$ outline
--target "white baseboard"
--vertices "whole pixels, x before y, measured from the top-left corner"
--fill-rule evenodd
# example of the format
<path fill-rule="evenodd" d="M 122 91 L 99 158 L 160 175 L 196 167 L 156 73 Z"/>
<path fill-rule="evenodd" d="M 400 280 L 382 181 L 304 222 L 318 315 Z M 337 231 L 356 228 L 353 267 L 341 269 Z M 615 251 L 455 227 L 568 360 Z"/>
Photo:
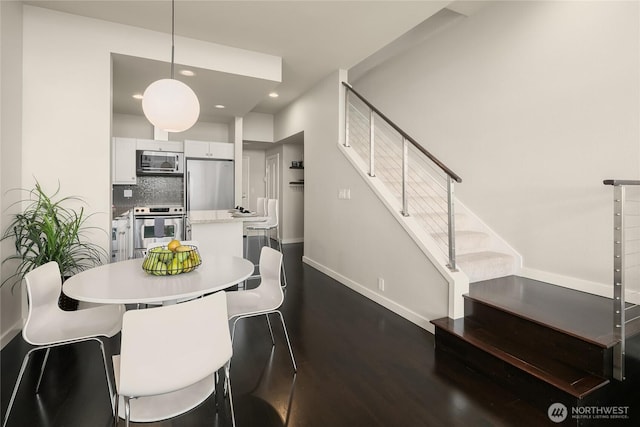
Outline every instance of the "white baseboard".
<path fill-rule="evenodd" d="M 573 277 L 565 276 L 554 273 L 523 267 L 520 273 L 521 276 L 531 279 L 541 281 L 560 286 L 588 293 L 609 298 L 613 298 L 613 292 L 612 285 L 608 285 L 601 283 L 589 281 Z"/>
<path fill-rule="evenodd" d="M 0 337 L 0 349 L 4 348 L 13 338 L 21 332 L 22 324 L 22 319 L 18 321 L 3 333 Z"/>
<path fill-rule="evenodd" d="M 433 334 L 435 333 L 434 327 L 430 320 L 399 304 L 374 292 L 352 280 L 317 262 L 303 255 L 302 261 L 351 289 L 375 302 L 406 319 Z"/>

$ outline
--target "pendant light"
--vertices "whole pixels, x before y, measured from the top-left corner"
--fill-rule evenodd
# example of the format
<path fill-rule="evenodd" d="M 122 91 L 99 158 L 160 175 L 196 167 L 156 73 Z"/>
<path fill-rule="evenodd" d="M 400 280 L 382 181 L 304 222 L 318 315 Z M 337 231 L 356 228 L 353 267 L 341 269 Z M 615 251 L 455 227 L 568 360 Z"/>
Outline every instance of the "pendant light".
<path fill-rule="evenodd" d="M 174 0 L 172 0 L 172 22 L 171 71 L 171 78 L 158 80 L 150 84 L 146 89 L 143 95 L 142 106 L 144 114 L 153 125 L 166 132 L 182 132 L 193 126 L 198 119 L 200 111 L 200 105 L 197 96 L 189 86 L 182 82 L 174 79 L 174 27 L 175 23 Z"/>

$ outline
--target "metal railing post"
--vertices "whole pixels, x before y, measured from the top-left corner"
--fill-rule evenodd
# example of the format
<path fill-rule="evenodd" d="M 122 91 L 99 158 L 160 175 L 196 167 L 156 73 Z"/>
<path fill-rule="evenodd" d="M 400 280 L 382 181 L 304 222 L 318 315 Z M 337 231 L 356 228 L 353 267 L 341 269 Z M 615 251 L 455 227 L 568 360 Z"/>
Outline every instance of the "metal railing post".
<path fill-rule="evenodd" d="M 614 355 L 613 360 L 613 374 L 614 378 L 620 381 L 625 379 L 625 277 L 625 249 L 624 226 L 625 187 L 621 185 L 614 185 L 614 301 L 613 299 L 614 307 L 614 338 L 618 341 L 613 350 Z"/>
<path fill-rule="evenodd" d="M 350 147 L 349 132 L 349 124 L 350 120 L 349 107 L 349 92 L 348 88 L 345 88 L 345 104 L 344 102 L 345 108 L 345 139 L 344 146 L 346 147 Z"/>
<path fill-rule="evenodd" d="M 375 177 L 375 112 L 372 110 L 370 110 L 370 127 L 369 138 L 370 148 L 369 169 L 369 174 L 371 177 Z"/>
<path fill-rule="evenodd" d="M 451 176 L 447 176 L 447 202 L 448 210 L 447 208 L 448 218 L 448 238 L 449 260 L 449 268 L 453 271 L 457 271 L 456 262 L 455 239 L 455 223 L 454 190 L 454 183 Z"/>
<path fill-rule="evenodd" d="M 401 212 L 403 216 L 409 216 L 408 207 L 408 193 L 407 195 L 408 187 L 408 174 L 409 170 L 408 161 L 408 143 L 407 139 L 403 137 L 402 140 L 402 197 L 402 212 Z"/>

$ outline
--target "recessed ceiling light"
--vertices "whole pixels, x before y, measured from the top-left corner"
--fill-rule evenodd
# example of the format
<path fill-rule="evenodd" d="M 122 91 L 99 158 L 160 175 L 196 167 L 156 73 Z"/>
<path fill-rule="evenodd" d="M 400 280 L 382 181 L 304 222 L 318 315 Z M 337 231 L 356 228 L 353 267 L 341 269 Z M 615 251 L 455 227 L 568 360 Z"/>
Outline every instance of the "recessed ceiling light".
<path fill-rule="evenodd" d="M 219 104 L 215 105 L 215 108 L 219 109 L 223 109 L 227 107 L 224 106 L 226 105 Z"/>
<path fill-rule="evenodd" d="M 185 69 L 181 70 L 180 69 L 179 73 L 184 76 L 193 76 L 196 74 L 193 71 Z"/>
<path fill-rule="evenodd" d="M 280 97 L 279 96 L 279 94 L 275 92 L 271 92 L 270 94 L 269 92 L 269 97 L 274 98 Z"/>
<path fill-rule="evenodd" d="M 133 98 L 139 100 L 143 99 L 143 95 L 139 93 L 137 93 L 132 95 Z"/>

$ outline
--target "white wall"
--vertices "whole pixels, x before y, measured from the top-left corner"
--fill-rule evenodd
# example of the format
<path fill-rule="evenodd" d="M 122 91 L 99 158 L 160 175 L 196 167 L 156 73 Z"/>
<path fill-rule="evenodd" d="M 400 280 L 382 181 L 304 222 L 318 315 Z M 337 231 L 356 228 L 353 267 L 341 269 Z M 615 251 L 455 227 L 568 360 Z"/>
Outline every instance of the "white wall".
<path fill-rule="evenodd" d="M 31 186 L 35 175 L 49 190 L 60 181 L 63 196 L 71 194 L 82 196 L 87 202 L 89 211 L 98 213 L 90 223 L 104 229 L 105 233 L 93 236 L 106 250 L 109 246 L 108 234 L 110 215 L 110 172 L 109 161 L 111 129 L 111 53 L 117 53 L 161 60 L 166 59 L 166 34 L 52 11 L 24 5 L 23 76 L 24 82 L 23 105 L 23 158 L 22 185 Z M 281 58 L 180 37 L 176 37 L 176 62 L 204 68 L 279 81 L 281 70 Z"/>
<path fill-rule="evenodd" d="M 230 127 L 234 125 L 232 120 L 231 124 L 224 123 L 199 121 L 192 127 L 186 131 L 175 133 L 169 133 L 169 140 L 177 141 L 192 140 L 196 140 L 222 142 L 234 142 L 230 138 Z"/>
<path fill-rule="evenodd" d="M 22 193 L 7 190 L 21 188 L 22 162 L 21 144 L 22 138 L 22 8 L 21 2 L 0 2 L 0 169 L 0 233 L 4 233 L 13 216 L 19 209 L 19 205 L 11 206 L 24 195 Z M 19 331 L 22 325 L 21 311 L 22 307 L 21 297 L 22 293 L 19 285 L 12 291 L 11 286 L 12 282 L 8 282 L 0 290 L 0 348 L 10 341 Z M 0 261 L 16 252 L 11 241 L 6 239 L 0 246 Z M 0 284 L 15 272 L 15 264 L 5 263 L 1 267 Z"/>
<path fill-rule="evenodd" d="M 456 186 L 457 196 L 524 256 L 524 274 L 587 290 L 604 289 L 612 280 L 612 190 L 601 183 L 606 178 L 640 179 L 639 85 L 640 59 L 639 2 L 495 2 L 404 54 L 375 69 L 354 83 L 354 87 L 463 178 L 463 182 Z"/>
<path fill-rule="evenodd" d="M 112 135 L 115 137 L 135 138 L 144 139 L 153 139 L 154 135 L 154 127 L 144 116 L 125 114 L 119 114 L 113 113 Z"/>
<path fill-rule="evenodd" d="M 274 115 L 268 114 L 251 112 L 243 117 L 243 138 L 245 141 L 274 142 Z"/>
<path fill-rule="evenodd" d="M 154 127 L 144 116 L 140 115 L 123 114 L 113 113 L 113 121 L 112 134 L 116 137 L 122 137 L 146 139 L 154 139 Z M 168 133 L 168 140 L 174 141 L 195 140 L 225 142 L 229 142 L 229 124 L 225 123 L 197 121 L 193 127 L 183 132 L 173 133 Z"/>
<path fill-rule="evenodd" d="M 330 275 L 355 290 L 371 298 L 429 330 L 433 330 L 427 320 L 447 315 L 448 287 L 444 279 L 398 223 L 380 202 L 338 148 L 342 120 L 339 106 L 344 97 L 339 80 L 346 78 L 346 72 L 335 72 L 278 114 L 275 121 L 275 139 L 280 140 L 304 130 L 305 160 L 304 235 L 304 261 Z M 337 196 L 339 188 L 350 188 L 351 200 L 339 200 Z M 385 280 L 386 292 L 377 291 L 378 277 Z"/>

